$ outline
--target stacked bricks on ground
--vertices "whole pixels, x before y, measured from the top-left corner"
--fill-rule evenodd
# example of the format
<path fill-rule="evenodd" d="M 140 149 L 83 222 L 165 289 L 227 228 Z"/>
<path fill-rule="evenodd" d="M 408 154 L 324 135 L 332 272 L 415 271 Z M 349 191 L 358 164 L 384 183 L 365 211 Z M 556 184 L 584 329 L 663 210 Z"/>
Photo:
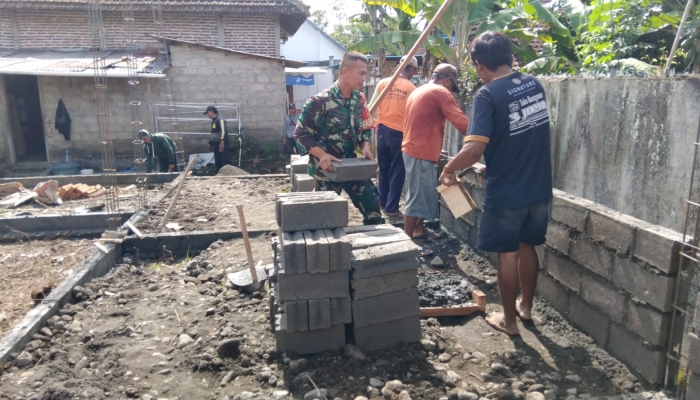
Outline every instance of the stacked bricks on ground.
<path fill-rule="evenodd" d="M 291 155 L 291 161 L 287 169 L 290 174 L 291 192 L 310 192 L 314 191 L 316 184 L 315 179 L 308 174 L 308 164 L 309 156 Z"/>
<path fill-rule="evenodd" d="M 537 248 L 540 259 L 541 274 L 538 280 L 537 292 L 574 324 L 591 336 L 594 341 L 654 383 L 662 383 L 665 366 L 665 349 L 667 345 L 680 246 L 682 234 L 617 212 L 593 202 L 554 189 L 546 245 Z M 440 217 L 442 226 L 476 249 L 478 231 L 483 211 L 476 210 L 461 218 L 454 218 L 445 204 L 441 202 Z M 465 177 L 465 186 L 479 207 L 483 204 L 483 188 L 481 179 L 471 172 Z M 489 260 L 495 264 L 495 254 L 487 254 Z"/>
<path fill-rule="evenodd" d="M 416 258 L 419 248 L 402 230 L 391 225 L 377 225 L 350 227 L 345 229 L 352 247 L 352 272 L 351 276 L 352 298 L 353 332 L 355 344 L 365 352 L 394 346 L 402 342 L 407 343 L 419 341 L 421 336 L 420 315 L 417 269 L 419 265 Z"/>
<path fill-rule="evenodd" d="M 339 182 L 354 180 L 376 178 L 377 167 L 377 163 L 363 158 L 347 158 L 340 162 L 332 162 L 331 164 L 333 171 L 325 171 L 327 177 L 334 181 Z M 305 156 L 291 155 L 291 164 L 287 166 L 290 174 L 291 192 L 309 192 L 314 190 L 316 185 L 315 179 L 308 174 L 308 165 L 309 155 Z"/>
<path fill-rule="evenodd" d="M 279 251 L 275 251 L 275 273 L 271 309 L 275 314 L 275 332 L 278 350 L 303 354 L 341 349 L 346 345 L 345 324 L 352 322 L 349 276 L 351 251 L 350 244 L 343 229 L 348 224 L 348 202 L 333 192 L 281 194 L 277 196 L 277 221 L 280 228 L 279 237 Z"/>

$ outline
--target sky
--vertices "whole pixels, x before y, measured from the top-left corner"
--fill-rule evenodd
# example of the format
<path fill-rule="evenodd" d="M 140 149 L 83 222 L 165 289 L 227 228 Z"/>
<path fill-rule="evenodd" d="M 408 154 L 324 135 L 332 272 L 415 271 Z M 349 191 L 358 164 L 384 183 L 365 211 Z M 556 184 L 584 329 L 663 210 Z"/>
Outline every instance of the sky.
<path fill-rule="evenodd" d="M 325 10 L 329 20 L 329 25 L 330 31 L 337 23 L 344 22 L 336 19 L 332 8 L 334 1 L 332 0 L 302 0 L 304 4 L 310 6 L 310 12 L 317 10 Z M 345 8 L 345 12 L 348 17 L 363 12 L 362 4 L 362 0 L 341 0 Z"/>

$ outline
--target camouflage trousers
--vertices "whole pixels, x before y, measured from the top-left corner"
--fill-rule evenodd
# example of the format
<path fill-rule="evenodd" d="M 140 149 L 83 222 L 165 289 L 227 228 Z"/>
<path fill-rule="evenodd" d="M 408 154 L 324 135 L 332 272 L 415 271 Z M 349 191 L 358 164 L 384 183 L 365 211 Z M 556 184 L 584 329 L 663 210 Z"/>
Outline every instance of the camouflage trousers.
<path fill-rule="evenodd" d="M 381 213 L 378 190 L 371 180 L 361 180 L 342 182 L 320 181 L 316 180 L 316 191 L 333 191 L 340 195 L 342 189 L 348 194 L 356 208 L 363 214 L 363 225 L 374 225 L 386 223 Z"/>

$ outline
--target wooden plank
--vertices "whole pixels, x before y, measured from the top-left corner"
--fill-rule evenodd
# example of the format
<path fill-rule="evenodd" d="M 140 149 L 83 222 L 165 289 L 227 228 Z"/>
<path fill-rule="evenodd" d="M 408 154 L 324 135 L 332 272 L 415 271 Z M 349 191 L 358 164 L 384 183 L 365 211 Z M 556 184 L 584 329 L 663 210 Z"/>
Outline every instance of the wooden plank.
<path fill-rule="evenodd" d="M 451 307 L 428 307 L 420 308 L 420 318 L 436 317 L 457 316 L 464 316 L 469 315 L 476 312 L 485 312 L 485 307 L 479 306 L 474 303 L 459 306 Z"/>
<path fill-rule="evenodd" d="M 472 298 L 476 303 L 479 306 L 484 308 L 485 311 L 487 304 L 487 302 L 486 295 L 481 291 L 478 289 L 474 289 L 472 292 Z"/>
<path fill-rule="evenodd" d="M 397 228 L 390 224 L 383 224 L 379 225 L 371 225 L 349 226 L 343 228 L 347 235 L 358 233 L 365 232 L 377 231 L 390 230 L 397 230 L 402 231 L 401 229 Z"/>

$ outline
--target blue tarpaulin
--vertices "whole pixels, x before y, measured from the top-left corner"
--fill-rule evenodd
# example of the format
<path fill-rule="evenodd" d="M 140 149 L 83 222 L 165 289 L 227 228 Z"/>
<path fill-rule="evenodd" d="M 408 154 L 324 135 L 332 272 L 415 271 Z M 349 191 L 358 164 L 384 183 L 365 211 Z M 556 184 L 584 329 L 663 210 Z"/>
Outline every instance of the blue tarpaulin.
<path fill-rule="evenodd" d="M 296 75 L 292 76 L 288 75 L 286 77 L 286 85 L 297 85 L 310 86 L 315 84 L 314 81 L 314 77 L 315 76 L 311 75 L 309 77 L 305 77 L 301 75 Z"/>

